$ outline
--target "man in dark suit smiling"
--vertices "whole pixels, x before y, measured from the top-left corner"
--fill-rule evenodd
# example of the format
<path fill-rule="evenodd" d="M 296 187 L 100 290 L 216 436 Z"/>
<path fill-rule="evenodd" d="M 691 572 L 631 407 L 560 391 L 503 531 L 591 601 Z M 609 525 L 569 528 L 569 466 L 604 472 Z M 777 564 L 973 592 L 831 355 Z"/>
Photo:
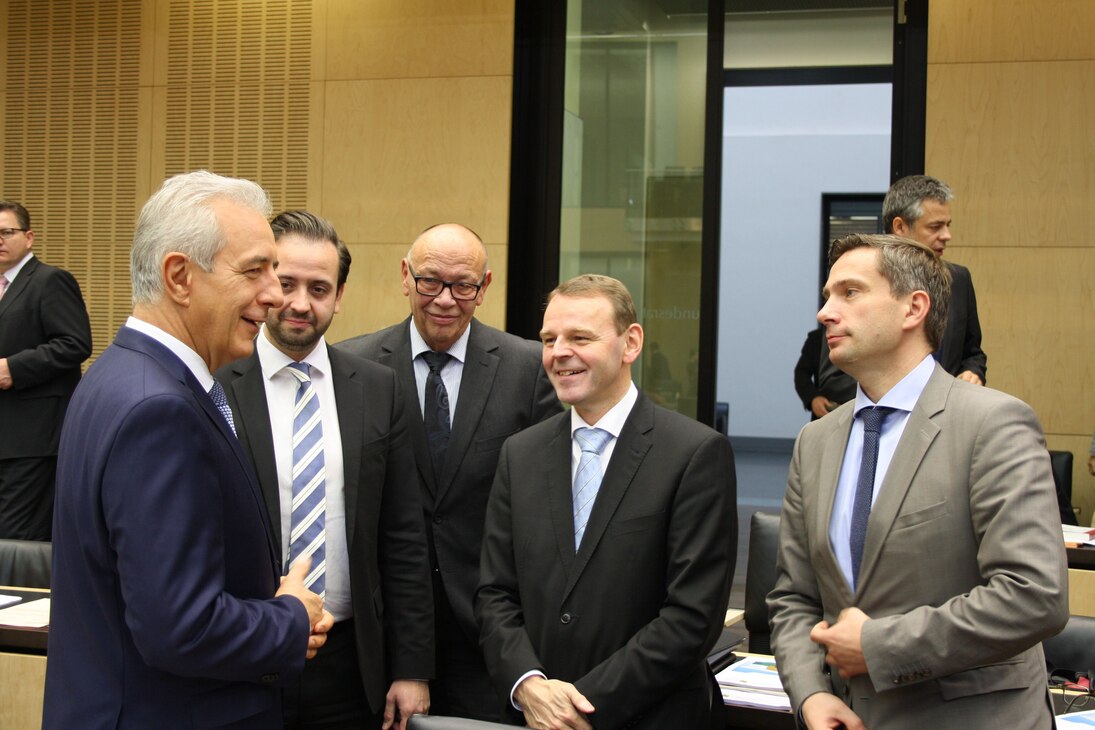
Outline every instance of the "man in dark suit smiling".
<path fill-rule="evenodd" d="M 305 211 L 286 211 L 273 219 L 284 305 L 271 310 L 251 356 L 218 371 L 238 420 L 241 443 L 255 465 L 285 567 L 309 553 L 323 572 L 314 576 L 324 586 L 326 606 L 336 620 L 326 644 L 298 681 L 284 690 L 285 727 L 391 727 L 397 716 L 402 730 L 411 714 L 429 709 L 428 679 L 433 675 L 432 615 L 428 567 L 413 456 L 407 436 L 404 402 L 393 370 L 329 348 L 323 337 L 339 308 L 352 259 L 330 222 Z M 317 476 L 302 485 L 300 451 L 304 452 Z M 314 413 L 309 418 L 303 395 L 314 398 Z M 310 433 L 315 435 L 316 449 L 306 449 Z M 310 508 L 308 486 L 317 497 Z M 306 434 L 296 427 L 299 421 L 310 431 Z M 316 526 L 309 540 L 309 523 Z"/>
<path fill-rule="evenodd" d="M 503 448 L 488 508 L 476 606 L 487 664 L 499 690 L 509 695 L 532 728 L 708 728 L 723 707 L 714 690 L 706 658 L 722 627 L 736 552 L 735 478 L 729 441 L 712 429 L 652 403 L 631 381 L 631 366 L 641 354 L 643 334 L 631 296 L 618 280 L 585 274 L 560 285 L 550 296 L 541 332 L 544 366 L 561 401 L 574 408 L 510 438 Z"/>
<path fill-rule="evenodd" d="M 432 713 L 498 721 L 505 709 L 491 686 L 479 647 L 472 603 L 477 582 L 486 503 L 502 443 L 508 436 L 561 410 L 541 366 L 539 345 L 485 325 L 473 317 L 491 282 L 486 249 L 476 233 L 458 224 L 442 224 L 427 229 L 416 239 L 401 264 L 403 293 L 410 301 L 412 317 L 386 329 L 343 342 L 338 348 L 394 368 L 402 383 L 419 476 L 433 579 L 437 638 L 437 678 L 431 685 Z"/>

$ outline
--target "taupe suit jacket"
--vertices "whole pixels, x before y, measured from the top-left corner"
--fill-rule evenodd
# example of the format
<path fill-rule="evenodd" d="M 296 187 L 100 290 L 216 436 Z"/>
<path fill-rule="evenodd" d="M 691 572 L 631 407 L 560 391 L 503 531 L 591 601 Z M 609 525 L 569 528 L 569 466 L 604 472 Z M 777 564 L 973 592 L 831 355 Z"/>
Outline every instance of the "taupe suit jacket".
<path fill-rule="evenodd" d="M 1039 641 L 1060 631 L 1068 617 L 1065 559 L 1048 456 L 1039 423 L 1029 406 L 1003 393 L 957 381 L 937 365 L 907 424 L 871 512 L 857 593 L 852 595 L 829 544 L 830 516 L 845 447 L 852 424 L 854 401 L 804 428 L 796 443 L 783 510 L 776 585 L 769 597 L 773 645 L 784 683 L 796 708 L 810 695 L 825 690 L 841 696 L 870 728 L 971 727 L 1052 728 L 1047 696 L 1045 662 Z M 809 640 L 810 629 L 822 618 L 833 623 L 842 609 L 856 605 L 872 618 L 864 625 L 862 641 L 868 672 L 845 683 L 825 672 L 824 650 Z"/>

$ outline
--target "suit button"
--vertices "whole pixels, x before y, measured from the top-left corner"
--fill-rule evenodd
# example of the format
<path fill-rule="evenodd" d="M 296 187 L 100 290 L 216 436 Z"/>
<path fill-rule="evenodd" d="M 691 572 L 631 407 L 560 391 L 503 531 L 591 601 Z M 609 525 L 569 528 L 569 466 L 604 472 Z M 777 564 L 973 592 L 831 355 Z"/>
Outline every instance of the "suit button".
<path fill-rule="evenodd" d="M 276 673 L 262 675 L 260 679 L 262 683 L 273 683 L 279 681 L 280 675 Z"/>
<path fill-rule="evenodd" d="M 570 613 L 564 613 L 560 618 L 560 622 L 565 625 L 570 623 L 572 618 Z"/>
<path fill-rule="evenodd" d="M 433 519 L 433 523 L 436 524 L 441 524 L 442 522 L 442 517 L 439 515 L 435 515 Z"/>

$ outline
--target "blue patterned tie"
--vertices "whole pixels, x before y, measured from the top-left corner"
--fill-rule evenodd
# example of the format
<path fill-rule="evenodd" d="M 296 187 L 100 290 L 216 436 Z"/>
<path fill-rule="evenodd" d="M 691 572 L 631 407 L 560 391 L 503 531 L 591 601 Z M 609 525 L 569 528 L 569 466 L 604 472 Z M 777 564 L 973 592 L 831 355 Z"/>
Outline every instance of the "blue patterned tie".
<path fill-rule="evenodd" d="M 886 417 L 896 409 L 885 407 L 869 407 L 861 410 L 858 415 L 862 420 L 864 428 L 864 434 L 862 458 L 853 504 L 849 538 L 852 564 L 852 575 L 854 584 L 858 585 L 858 577 L 872 504 L 875 478 L 878 456 L 880 431 Z"/>
<path fill-rule="evenodd" d="M 598 428 L 580 428 L 574 431 L 574 437 L 577 441 L 581 450 L 579 464 L 575 474 L 572 490 L 575 552 L 579 548 L 602 481 L 603 472 L 599 456 L 613 435 L 609 432 Z"/>
<path fill-rule="evenodd" d="M 236 434 L 233 416 L 224 391 L 222 385 L 214 379 L 214 383 L 209 392 L 209 394 L 214 404 L 226 421 L 233 433 Z"/>
<path fill-rule="evenodd" d="M 448 393 L 440 373 L 452 356 L 445 352 L 424 351 L 422 356 L 429 368 L 425 389 L 424 424 L 435 478 L 440 479 L 450 435 L 451 427 Z"/>
<path fill-rule="evenodd" d="M 310 378 L 310 365 L 303 363 L 292 363 L 285 369 L 299 381 L 295 401 L 293 427 L 292 505 L 289 566 L 306 555 L 312 557 L 311 571 L 304 581 L 306 587 L 323 597 L 325 589 L 325 469 L 323 431 L 319 408 L 319 400 Z"/>

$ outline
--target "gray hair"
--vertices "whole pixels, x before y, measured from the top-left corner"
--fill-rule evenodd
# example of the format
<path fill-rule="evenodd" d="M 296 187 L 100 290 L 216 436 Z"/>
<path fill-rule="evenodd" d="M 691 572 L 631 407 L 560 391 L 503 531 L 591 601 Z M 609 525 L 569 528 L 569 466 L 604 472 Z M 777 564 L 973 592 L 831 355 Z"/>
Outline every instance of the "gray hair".
<path fill-rule="evenodd" d="M 174 176 L 166 180 L 161 187 L 145 204 L 138 219 L 130 256 L 132 295 L 134 304 L 155 302 L 163 295 L 162 264 L 164 257 L 171 252 L 183 253 L 204 271 L 211 271 L 215 258 L 227 243 L 211 205 L 215 200 L 225 200 L 253 209 L 266 219 L 270 217 L 272 206 L 268 195 L 258 184 L 248 180 L 224 177 L 204 170 Z"/>
<path fill-rule="evenodd" d="M 896 181 L 890 188 L 883 201 L 883 230 L 888 233 L 893 233 L 893 222 L 898 216 L 911 226 L 923 215 L 922 201 L 928 199 L 934 200 L 942 204 L 950 202 L 955 197 L 951 188 L 944 182 L 936 178 L 924 175 L 911 175 Z"/>
<path fill-rule="evenodd" d="M 926 291 L 930 300 L 930 307 L 925 322 L 925 333 L 932 348 L 936 351 L 940 346 L 947 322 L 952 276 L 950 270 L 931 249 L 911 239 L 889 234 L 879 235 L 852 234 L 832 242 L 829 252 L 830 267 L 844 254 L 853 249 L 867 247 L 880 251 L 878 271 L 889 283 L 892 295 L 896 298 L 906 296 L 916 290 Z"/>

